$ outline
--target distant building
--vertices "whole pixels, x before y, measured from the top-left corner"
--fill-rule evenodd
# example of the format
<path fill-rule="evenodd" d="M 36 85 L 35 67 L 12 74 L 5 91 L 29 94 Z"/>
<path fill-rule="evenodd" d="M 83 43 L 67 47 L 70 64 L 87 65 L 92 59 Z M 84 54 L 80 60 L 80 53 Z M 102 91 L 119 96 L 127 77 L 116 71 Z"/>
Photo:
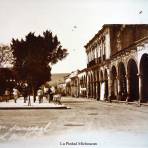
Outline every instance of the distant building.
<path fill-rule="evenodd" d="M 112 101 L 114 100 L 119 101 L 123 101 L 132 102 L 130 101 L 148 102 L 148 42 L 148 25 L 144 24 L 138 24 L 132 25 L 128 24 L 109 24 L 102 27 L 102 28 L 85 46 L 87 57 L 87 68 L 81 71 L 75 76 L 75 80 L 69 79 L 72 81 L 77 81 L 77 87 L 79 88 L 78 95 L 82 94 L 85 96 L 99 100 L 107 100 Z"/>
<path fill-rule="evenodd" d="M 51 81 L 49 83 L 50 86 L 56 86 L 64 82 L 64 78 L 67 74 L 68 76 L 68 73 L 52 73 L 51 77 Z"/>
<path fill-rule="evenodd" d="M 79 95 L 79 84 L 78 79 L 79 81 L 78 76 L 79 70 L 72 72 L 68 75 L 65 77 L 66 89 L 66 94 L 69 95 L 76 97 L 80 96 Z"/>

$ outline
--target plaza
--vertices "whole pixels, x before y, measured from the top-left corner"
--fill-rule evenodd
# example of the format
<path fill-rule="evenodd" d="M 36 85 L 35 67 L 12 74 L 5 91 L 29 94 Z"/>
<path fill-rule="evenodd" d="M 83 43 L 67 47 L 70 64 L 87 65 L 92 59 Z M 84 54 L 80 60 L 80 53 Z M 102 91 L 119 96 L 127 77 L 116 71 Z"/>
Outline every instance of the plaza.
<path fill-rule="evenodd" d="M 73 145 L 62 145 L 62 143 L 69 142 L 96 143 L 96 145 L 91 145 L 91 148 L 109 148 L 111 147 L 116 148 L 120 147 L 127 148 L 135 147 L 146 148 L 148 145 L 147 139 L 148 133 L 148 117 L 148 110 L 147 106 L 143 106 L 139 107 L 134 104 L 133 105 L 129 105 L 122 103 L 109 103 L 97 101 L 92 99 L 82 98 L 62 97 L 62 104 L 71 108 L 72 109 L 61 109 L 63 110 L 56 109 L 52 110 L 48 109 L 40 110 L 33 109 L 35 110 L 1 110 L 0 119 L 0 130 L 1 128 L 0 137 L 0 147 L 3 148 L 13 147 L 17 148 L 21 146 L 23 148 L 39 147 L 50 148 L 55 148 L 62 147 L 71 148 Z M 74 147 L 78 147 L 90 147 L 90 145 L 78 145 Z"/>

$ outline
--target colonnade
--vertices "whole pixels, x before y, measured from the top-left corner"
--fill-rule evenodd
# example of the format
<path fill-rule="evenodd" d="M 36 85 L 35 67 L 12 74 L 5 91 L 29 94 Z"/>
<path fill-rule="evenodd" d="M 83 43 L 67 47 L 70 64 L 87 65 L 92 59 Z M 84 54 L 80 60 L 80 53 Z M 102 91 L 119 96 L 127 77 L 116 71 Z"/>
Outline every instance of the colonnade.
<path fill-rule="evenodd" d="M 114 100 L 131 102 L 135 101 L 144 102 L 148 102 L 148 54 L 143 54 L 143 57 L 142 55 L 139 63 L 133 58 L 129 59 L 126 63 L 121 61 L 117 64 L 116 65 L 110 64 L 109 66 L 103 67 L 99 67 L 87 72 L 87 82 L 85 81 L 87 84 L 87 97 L 89 98 L 93 98 L 99 100 L 107 100 L 111 101 Z"/>

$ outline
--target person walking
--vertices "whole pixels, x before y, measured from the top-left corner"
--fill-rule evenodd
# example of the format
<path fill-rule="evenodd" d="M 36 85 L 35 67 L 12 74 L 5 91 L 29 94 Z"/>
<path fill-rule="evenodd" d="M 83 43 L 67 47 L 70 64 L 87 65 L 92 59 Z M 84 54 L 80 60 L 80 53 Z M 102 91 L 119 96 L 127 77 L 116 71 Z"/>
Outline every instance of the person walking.
<path fill-rule="evenodd" d="M 13 89 L 14 102 L 16 103 L 19 96 L 19 92 L 18 89 L 14 88 Z"/>
<path fill-rule="evenodd" d="M 40 104 L 43 100 L 43 91 L 40 87 L 39 90 L 37 92 L 38 97 L 39 101 Z"/>
<path fill-rule="evenodd" d="M 9 102 L 10 96 L 10 92 L 8 88 L 4 91 L 6 92 L 4 94 L 6 102 Z"/>
<path fill-rule="evenodd" d="M 53 96 L 55 93 L 55 87 L 52 86 L 51 89 L 50 98 L 52 102 L 53 100 Z"/>
<path fill-rule="evenodd" d="M 28 95 L 28 84 L 26 82 L 24 85 L 23 83 L 22 90 L 22 95 L 24 98 L 24 103 L 26 103 Z"/>
<path fill-rule="evenodd" d="M 49 93 L 48 92 L 49 88 L 48 87 L 44 87 L 44 96 L 45 96 L 48 101 L 49 99 Z"/>
<path fill-rule="evenodd" d="M 53 99 L 53 95 L 50 87 L 48 90 L 48 101 L 50 104 L 52 97 Z"/>

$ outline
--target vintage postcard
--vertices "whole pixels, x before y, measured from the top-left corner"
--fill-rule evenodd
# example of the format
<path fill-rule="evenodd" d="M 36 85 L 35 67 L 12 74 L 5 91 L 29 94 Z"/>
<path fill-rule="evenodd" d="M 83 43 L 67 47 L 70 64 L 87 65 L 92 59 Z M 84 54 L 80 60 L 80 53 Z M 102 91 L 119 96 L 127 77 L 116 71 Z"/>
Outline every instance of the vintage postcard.
<path fill-rule="evenodd" d="M 148 44 L 148 1 L 144 0 L 0 0 L 0 148 L 102 148 L 148 148 Z"/>

